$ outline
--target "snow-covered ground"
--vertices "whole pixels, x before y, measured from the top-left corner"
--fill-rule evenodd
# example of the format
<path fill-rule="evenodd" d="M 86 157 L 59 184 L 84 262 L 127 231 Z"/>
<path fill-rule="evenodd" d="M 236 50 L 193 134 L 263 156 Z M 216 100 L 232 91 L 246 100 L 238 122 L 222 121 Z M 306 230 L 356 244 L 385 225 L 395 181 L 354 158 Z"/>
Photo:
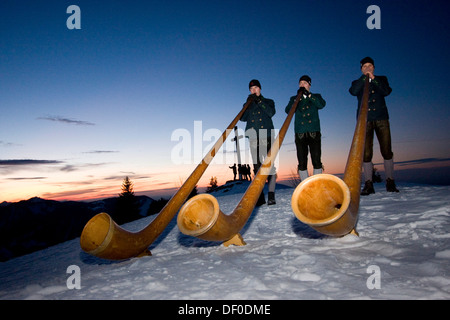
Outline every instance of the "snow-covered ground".
<path fill-rule="evenodd" d="M 294 188 L 279 189 L 276 194 L 277 205 L 256 208 L 242 232 L 247 246 L 226 248 L 219 243 L 207 242 L 181 234 L 174 219 L 164 233 L 151 246 L 152 256 L 113 262 L 90 256 L 80 249 L 78 238 L 31 254 L 0 263 L 0 299 L 186 299 L 190 300 L 243 299 L 440 299 L 450 299 L 450 186 L 432 186 L 413 184 L 399 184 L 400 193 L 386 193 L 383 184 L 375 184 L 376 194 L 361 198 L 358 225 L 359 237 L 349 235 L 342 238 L 323 236 L 297 220 L 291 211 L 290 200 Z M 231 213 L 242 195 L 243 186 L 237 186 L 233 190 L 217 194 L 222 212 Z M 146 226 L 155 216 L 150 216 L 123 226 L 128 230 L 136 231 Z M 79 279 L 81 288 L 74 288 Z"/>

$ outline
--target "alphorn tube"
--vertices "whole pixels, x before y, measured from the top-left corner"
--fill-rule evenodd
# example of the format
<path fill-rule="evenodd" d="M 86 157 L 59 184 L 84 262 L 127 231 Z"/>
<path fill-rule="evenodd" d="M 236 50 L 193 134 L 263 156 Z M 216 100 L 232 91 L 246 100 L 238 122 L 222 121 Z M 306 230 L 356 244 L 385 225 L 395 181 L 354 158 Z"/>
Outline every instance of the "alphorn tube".
<path fill-rule="evenodd" d="M 352 143 L 345 169 L 343 180 L 333 175 L 325 174 L 314 175 L 306 179 L 297 186 L 292 196 L 291 203 L 292 209 L 295 215 L 299 220 L 320 232 L 327 235 L 339 237 L 351 233 L 358 235 L 356 228 L 360 198 L 361 170 L 362 166 L 367 122 L 369 86 L 369 77 L 367 76 L 364 87 L 363 96 Z"/>
<path fill-rule="evenodd" d="M 210 241 L 223 241 L 225 246 L 232 244 L 237 245 L 245 245 L 244 241 L 239 233 L 249 218 L 264 187 L 266 181 L 285 136 L 302 95 L 299 93 L 268 154 L 253 180 L 235 209 L 230 215 L 225 215 L 219 208 L 218 200 L 213 196 L 209 194 L 201 194 L 194 197 L 187 201 L 180 210 L 177 219 L 177 224 L 181 232 L 187 235 Z"/>
<path fill-rule="evenodd" d="M 223 133 L 207 155 L 203 159 L 185 182 L 150 224 L 138 232 L 130 232 L 122 228 L 117 224 L 113 220 L 107 213 L 100 213 L 95 216 L 85 225 L 80 238 L 81 249 L 90 254 L 101 258 L 113 260 L 119 260 L 151 254 L 148 248 L 157 238 L 168 225 L 194 188 L 214 157 L 246 110 L 252 101 L 249 100 Z"/>

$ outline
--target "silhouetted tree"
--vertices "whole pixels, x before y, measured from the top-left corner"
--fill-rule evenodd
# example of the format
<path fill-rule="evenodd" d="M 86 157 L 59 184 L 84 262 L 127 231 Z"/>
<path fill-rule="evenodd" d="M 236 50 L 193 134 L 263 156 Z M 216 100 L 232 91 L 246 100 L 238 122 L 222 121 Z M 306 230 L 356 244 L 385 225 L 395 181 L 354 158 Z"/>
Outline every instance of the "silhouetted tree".
<path fill-rule="evenodd" d="M 133 185 L 128 176 L 123 180 L 122 187 L 121 186 L 122 192 L 119 196 L 124 198 L 129 197 L 134 197 Z"/>
<path fill-rule="evenodd" d="M 116 223 L 120 224 L 135 220 L 140 218 L 139 212 L 139 208 L 136 197 L 133 190 L 133 185 L 128 176 L 123 180 L 121 189 L 123 190 L 119 195 L 116 206 Z"/>

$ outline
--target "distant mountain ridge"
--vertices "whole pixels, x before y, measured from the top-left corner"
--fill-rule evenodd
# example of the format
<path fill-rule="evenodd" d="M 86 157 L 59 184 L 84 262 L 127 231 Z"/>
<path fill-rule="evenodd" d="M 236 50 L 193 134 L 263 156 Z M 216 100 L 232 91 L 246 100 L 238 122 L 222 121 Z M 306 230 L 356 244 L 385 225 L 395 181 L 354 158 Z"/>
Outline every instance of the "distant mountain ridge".
<path fill-rule="evenodd" d="M 48 200 L 36 197 L 16 202 L 0 202 L 0 262 L 19 256 L 43 249 L 56 244 L 71 240 L 80 236 L 85 225 L 95 215 L 102 212 L 108 213 L 116 223 L 121 224 L 160 212 L 168 200 L 163 199 L 155 200 L 147 196 L 135 196 L 138 209 L 138 215 L 131 215 L 125 216 L 117 212 L 117 203 L 120 197 L 109 198 L 88 202 Z M 244 194 L 251 182 L 243 180 L 231 180 L 209 192 L 217 197 L 232 194 Z M 281 184 L 277 184 L 276 189 L 278 190 L 291 187 Z M 263 189 L 267 195 L 267 185 Z"/>
<path fill-rule="evenodd" d="M 5 261 L 14 257 L 22 255 L 79 237 L 86 223 L 94 216 L 99 213 L 104 212 L 108 213 L 116 221 L 121 221 L 128 222 L 136 219 L 136 216 L 130 217 L 122 217 L 118 220 L 116 209 L 118 198 L 110 198 L 89 202 L 65 201 L 46 200 L 36 197 L 12 203 L 3 201 L 0 205 L 0 261 Z M 139 213 L 138 217 L 143 217 L 153 213 L 151 209 L 152 203 L 156 203 L 154 199 L 146 196 L 135 196 L 136 202 L 139 209 Z"/>

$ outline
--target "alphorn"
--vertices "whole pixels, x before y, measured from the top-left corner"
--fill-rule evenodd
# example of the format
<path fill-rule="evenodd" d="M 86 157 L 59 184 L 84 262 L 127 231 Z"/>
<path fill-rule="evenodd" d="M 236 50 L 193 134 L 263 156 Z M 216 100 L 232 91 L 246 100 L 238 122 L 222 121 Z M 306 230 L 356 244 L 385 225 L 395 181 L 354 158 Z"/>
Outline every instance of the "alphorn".
<path fill-rule="evenodd" d="M 320 174 L 314 175 L 304 180 L 297 186 L 292 195 L 291 204 L 292 209 L 296 217 L 302 222 L 323 234 L 338 237 L 346 235 L 350 233 L 358 235 L 356 228 L 360 199 L 361 170 L 362 166 L 367 122 L 369 87 L 369 77 L 367 76 L 364 87 L 363 96 L 355 130 L 345 169 L 343 180 L 333 175 L 327 174 Z"/>
<path fill-rule="evenodd" d="M 104 259 L 119 260 L 140 256 L 151 255 L 148 248 L 164 230 L 173 218 L 181 206 L 186 200 L 213 159 L 217 152 L 223 144 L 252 101 L 250 98 L 242 109 L 230 124 L 209 152 L 202 160 L 188 178 L 151 223 L 141 230 L 137 232 L 131 232 L 124 229 L 114 222 L 112 218 L 106 213 L 99 213 L 88 221 L 83 230 L 80 239 L 81 248 L 86 252 L 90 254 Z"/>
<path fill-rule="evenodd" d="M 244 194 L 241 200 L 230 215 L 226 215 L 220 210 L 218 202 L 216 198 L 209 194 L 201 194 L 194 197 L 187 201 L 180 210 L 177 219 L 177 224 L 180 231 L 184 234 L 209 241 L 222 241 L 225 246 L 234 245 L 244 245 L 246 244 L 242 237 L 239 233 L 251 215 L 261 193 L 275 160 L 298 104 L 303 94 L 299 92 L 292 107 L 264 161 L 252 182 Z"/>

